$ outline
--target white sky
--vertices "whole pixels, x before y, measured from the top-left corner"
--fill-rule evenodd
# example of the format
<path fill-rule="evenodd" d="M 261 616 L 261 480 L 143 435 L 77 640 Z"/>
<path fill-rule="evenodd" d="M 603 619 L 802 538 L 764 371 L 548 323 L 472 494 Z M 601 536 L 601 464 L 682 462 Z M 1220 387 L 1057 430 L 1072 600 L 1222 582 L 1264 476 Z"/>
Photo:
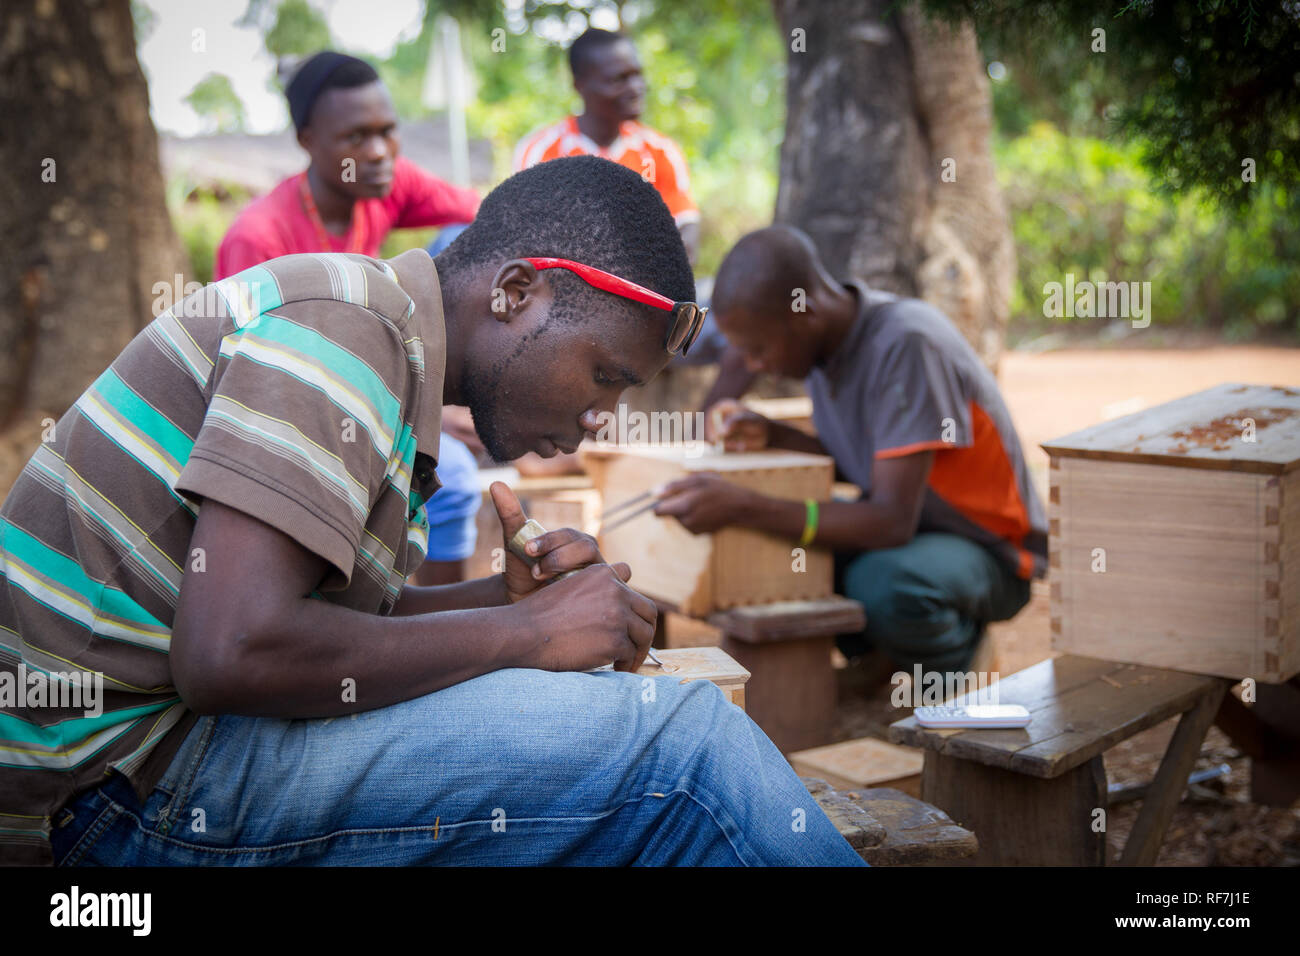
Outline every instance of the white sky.
<path fill-rule="evenodd" d="M 260 29 L 235 26 L 247 9 L 248 0 L 143 0 L 154 14 L 151 34 L 138 47 L 137 54 L 149 85 L 152 114 L 158 130 L 190 136 L 202 132 L 198 116 L 182 101 L 202 78 L 212 72 L 225 74 L 244 103 L 249 133 L 275 132 L 288 126 L 288 112 L 281 93 L 270 85 L 274 74 L 274 58 L 265 50 Z M 358 55 L 380 58 L 389 56 L 397 43 L 418 34 L 422 16 L 422 0 L 309 0 L 312 6 L 324 13 L 336 45 Z M 201 30 L 202 49 L 196 50 L 195 30 Z"/>

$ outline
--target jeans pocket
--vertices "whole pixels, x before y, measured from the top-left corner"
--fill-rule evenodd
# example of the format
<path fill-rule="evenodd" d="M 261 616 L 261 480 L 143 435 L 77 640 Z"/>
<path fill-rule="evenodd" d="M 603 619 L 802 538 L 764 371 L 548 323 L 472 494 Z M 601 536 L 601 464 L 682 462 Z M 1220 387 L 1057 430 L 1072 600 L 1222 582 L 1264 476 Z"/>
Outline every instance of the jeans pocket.
<path fill-rule="evenodd" d="M 158 834 L 166 836 L 177 826 L 184 823 L 185 807 L 189 801 L 195 779 L 203 763 L 217 718 L 210 715 L 200 717 L 192 728 L 150 797 L 145 810 L 145 823 Z"/>
<path fill-rule="evenodd" d="M 139 812 L 139 802 L 128 779 L 116 771 L 111 771 L 107 782 L 76 797 L 53 816 L 50 842 L 56 866 L 76 865 L 108 830 L 120 816 Z"/>

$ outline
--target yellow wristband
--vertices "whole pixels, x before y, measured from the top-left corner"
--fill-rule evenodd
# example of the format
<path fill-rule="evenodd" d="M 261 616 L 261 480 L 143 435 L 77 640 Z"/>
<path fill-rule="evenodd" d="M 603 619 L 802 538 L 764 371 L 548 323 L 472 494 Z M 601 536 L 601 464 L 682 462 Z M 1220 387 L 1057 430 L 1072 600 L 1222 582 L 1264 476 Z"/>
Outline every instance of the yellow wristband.
<path fill-rule="evenodd" d="M 799 543 L 800 547 L 808 547 L 813 542 L 818 528 L 819 514 L 818 504 L 816 500 L 809 498 L 805 500 L 806 512 L 806 520 L 804 529 Z"/>

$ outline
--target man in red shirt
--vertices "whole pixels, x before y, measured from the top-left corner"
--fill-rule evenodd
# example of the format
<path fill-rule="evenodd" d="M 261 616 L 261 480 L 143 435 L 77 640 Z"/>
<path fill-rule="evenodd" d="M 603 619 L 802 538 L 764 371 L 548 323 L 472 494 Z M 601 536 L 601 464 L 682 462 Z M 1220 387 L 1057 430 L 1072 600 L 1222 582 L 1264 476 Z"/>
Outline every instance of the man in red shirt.
<path fill-rule="evenodd" d="M 278 256 L 309 252 L 355 252 L 375 257 L 385 236 L 393 229 L 470 222 L 480 202 L 475 191 L 452 186 L 398 155 L 397 118 L 390 97 L 374 69 L 362 60 L 327 50 L 311 57 L 297 70 L 286 91 L 298 141 L 311 157 L 308 170 L 282 181 L 274 190 L 250 203 L 236 218 L 217 249 L 214 279 L 221 279 Z"/>
<path fill-rule="evenodd" d="M 377 257 L 383 240 L 393 228 L 469 223 L 474 217 L 480 200 L 473 190 L 454 187 L 398 155 L 397 119 L 390 97 L 373 67 L 360 59 L 326 50 L 307 59 L 296 71 L 285 92 L 299 143 L 311 157 L 309 169 L 286 180 L 242 210 L 217 249 L 214 279 L 222 279 L 282 255 L 318 252 L 354 252 Z M 422 584 L 451 583 L 464 577 L 464 561 L 475 551 L 475 518 L 479 502 L 478 471 L 472 452 L 457 438 L 444 434 L 442 462 L 438 473 L 445 486 L 427 505 L 431 528 L 429 560 L 417 574 Z M 473 435 L 468 412 L 448 412 L 446 426 L 459 423 L 458 435 Z"/>

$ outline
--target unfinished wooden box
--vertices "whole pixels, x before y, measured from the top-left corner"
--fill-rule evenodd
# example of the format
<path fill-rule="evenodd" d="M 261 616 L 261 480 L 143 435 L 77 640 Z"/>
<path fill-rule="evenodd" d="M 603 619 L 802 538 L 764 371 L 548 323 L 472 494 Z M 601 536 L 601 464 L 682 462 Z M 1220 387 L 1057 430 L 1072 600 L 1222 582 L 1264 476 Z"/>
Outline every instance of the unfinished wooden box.
<path fill-rule="evenodd" d="M 833 585 L 832 555 L 823 549 L 807 548 L 801 557 L 795 554 L 796 543 L 747 528 L 731 527 L 713 534 L 693 535 L 672 518 L 661 518 L 649 511 L 607 532 L 602 530 L 599 540 L 602 553 L 609 562 L 626 561 L 632 569 L 632 587 L 672 606 L 685 615 L 704 616 L 716 610 L 781 600 L 812 599 L 830 596 Z M 598 447 L 582 454 L 606 510 L 654 487 L 692 473 L 715 471 L 727 480 L 776 498 L 828 500 L 835 469 L 831 458 L 788 451 L 741 453 L 691 453 L 690 448 L 663 446 Z"/>
<path fill-rule="evenodd" d="M 1300 672 L 1300 389 L 1226 384 L 1044 443 L 1050 458 L 1049 548 L 1052 634 L 1054 649 L 1093 657 L 1267 683 L 1283 682 Z"/>

